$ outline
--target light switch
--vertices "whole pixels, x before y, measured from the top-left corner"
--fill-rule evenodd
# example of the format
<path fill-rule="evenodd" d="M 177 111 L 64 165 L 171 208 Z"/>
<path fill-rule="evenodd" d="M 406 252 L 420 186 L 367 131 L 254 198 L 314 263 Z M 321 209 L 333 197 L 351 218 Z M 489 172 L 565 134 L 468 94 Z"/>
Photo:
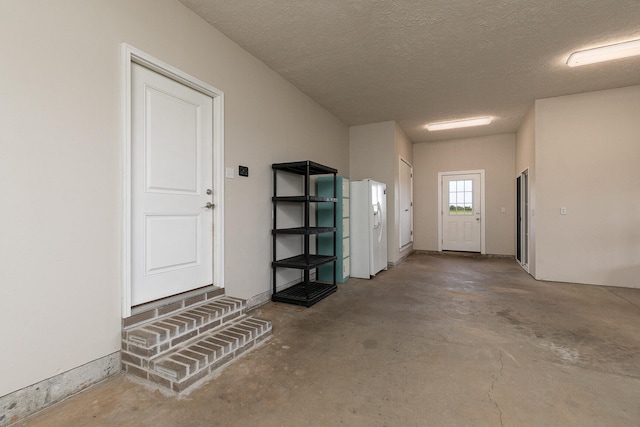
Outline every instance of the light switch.
<path fill-rule="evenodd" d="M 234 168 L 226 167 L 225 170 L 225 177 L 233 179 L 234 177 Z"/>
<path fill-rule="evenodd" d="M 506 208 L 504 207 L 501 208 L 501 213 L 506 213 Z"/>

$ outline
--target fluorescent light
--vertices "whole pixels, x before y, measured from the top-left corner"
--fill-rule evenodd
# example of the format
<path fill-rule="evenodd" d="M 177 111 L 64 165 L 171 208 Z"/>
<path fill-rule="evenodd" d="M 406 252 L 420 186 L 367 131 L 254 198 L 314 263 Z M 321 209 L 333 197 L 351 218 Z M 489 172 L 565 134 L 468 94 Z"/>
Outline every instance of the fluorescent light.
<path fill-rule="evenodd" d="M 623 58 L 638 55 L 640 55 L 640 40 L 631 40 L 633 41 L 624 42 L 575 52 L 571 54 L 567 60 L 567 65 L 571 67 L 579 66 Z"/>
<path fill-rule="evenodd" d="M 442 122 L 430 123 L 425 127 L 430 131 L 444 130 L 458 128 L 470 127 L 474 126 L 487 125 L 491 123 L 493 117 L 479 117 L 475 118 L 471 118 L 459 120 Z"/>

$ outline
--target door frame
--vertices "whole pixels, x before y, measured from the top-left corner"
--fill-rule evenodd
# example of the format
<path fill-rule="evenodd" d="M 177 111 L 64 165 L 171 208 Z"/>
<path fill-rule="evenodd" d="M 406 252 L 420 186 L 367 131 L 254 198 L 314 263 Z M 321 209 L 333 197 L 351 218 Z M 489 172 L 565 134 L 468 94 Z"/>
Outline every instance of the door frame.
<path fill-rule="evenodd" d="M 122 124 L 123 131 L 122 144 L 123 162 L 122 167 L 123 171 L 122 250 L 122 318 L 131 316 L 131 178 L 132 174 L 131 151 L 131 116 L 132 112 L 131 85 L 131 64 L 136 63 L 204 94 L 211 97 L 213 101 L 213 145 L 212 149 L 213 157 L 213 202 L 216 206 L 213 212 L 213 285 L 224 288 L 224 92 L 126 43 L 122 43 L 122 85 L 121 89 L 123 109 Z"/>
<path fill-rule="evenodd" d="M 409 185 L 410 203 L 410 240 L 407 244 L 403 245 L 401 243 L 401 237 L 402 231 L 400 227 L 398 231 L 399 236 L 398 240 L 399 246 L 400 251 L 409 247 L 414 243 L 414 237 L 413 233 L 414 229 L 413 206 L 413 168 L 412 164 L 401 156 L 399 156 L 399 176 L 402 171 L 402 163 L 404 163 L 409 167 L 410 175 Z M 399 187 L 398 202 L 400 202 L 400 198 L 402 191 L 401 186 L 402 182 L 401 175 L 399 178 Z M 399 226 L 401 225 L 401 221 L 400 216 L 402 215 L 401 210 L 401 206 L 398 206 L 397 213 Z"/>
<path fill-rule="evenodd" d="M 480 238 L 481 254 L 486 254 L 485 239 L 485 213 L 485 169 L 479 170 L 453 171 L 438 172 L 438 181 L 437 185 L 438 191 L 438 251 L 443 252 L 443 223 L 444 211 L 442 203 L 443 191 L 442 185 L 444 176 L 476 174 L 480 174 L 480 214 L 481 221 Z"/>

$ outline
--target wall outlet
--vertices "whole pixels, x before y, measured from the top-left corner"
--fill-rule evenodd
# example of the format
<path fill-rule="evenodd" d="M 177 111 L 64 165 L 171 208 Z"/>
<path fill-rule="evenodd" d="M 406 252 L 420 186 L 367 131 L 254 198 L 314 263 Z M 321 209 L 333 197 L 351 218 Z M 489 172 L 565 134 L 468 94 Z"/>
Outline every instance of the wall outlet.
<path fill-rule="evenodd" d="M 239 176 L 248 177 L 249 175 L 249 168 L 246 166 L 239 166 L 238 169 L 239 170 L 238 173 Z"/>
<path fill-rule="evenodd" d="M 567 215 L 567 208 L 565 207 L 561 207 L 560 210 L 560 214 L 563 215 Z"/>

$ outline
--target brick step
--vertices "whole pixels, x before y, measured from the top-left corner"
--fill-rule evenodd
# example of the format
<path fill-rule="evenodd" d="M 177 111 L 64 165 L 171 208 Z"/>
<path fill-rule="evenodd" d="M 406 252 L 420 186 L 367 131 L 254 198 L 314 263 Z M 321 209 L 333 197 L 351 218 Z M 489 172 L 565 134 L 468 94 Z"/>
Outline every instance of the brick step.
<path fill-rule="evenodd" d="M 191 306 L 168 316 L 157 318 L 149 322 L 123 330 L 123 350 L 134 355 L 149 359 L 166 353 L 176 346 L 210 330 L 224 326 L 228 322 L 243 315 L 245 311 L 245 302 L 239 299 L 224 296 Z"/>
<path fill-rule="evenodd" d="M 123 371 L 179 393 L 183 391 L 204 377 L 252 348 L 270 336 L 272 327 L 270 321 L 245 316 L 246 307 L 245 301 L 227 296 L 220 296 L 173 311 L 162 317 L 156 317 L 144 323 L 131 326 L 123 330 L 121 360 Z"/>
<path fill-rule="evenodd" d="M 177 392 L 181 392 L 220 367 L 230 362 L 263 341 L 270 336 L 272 328 L 271 322 L 253 317 L 244 317 L 235 321 L 229 326 L 202 334 L 167 353 L 152 359 L 149 363 L 149 380 Z"/>

